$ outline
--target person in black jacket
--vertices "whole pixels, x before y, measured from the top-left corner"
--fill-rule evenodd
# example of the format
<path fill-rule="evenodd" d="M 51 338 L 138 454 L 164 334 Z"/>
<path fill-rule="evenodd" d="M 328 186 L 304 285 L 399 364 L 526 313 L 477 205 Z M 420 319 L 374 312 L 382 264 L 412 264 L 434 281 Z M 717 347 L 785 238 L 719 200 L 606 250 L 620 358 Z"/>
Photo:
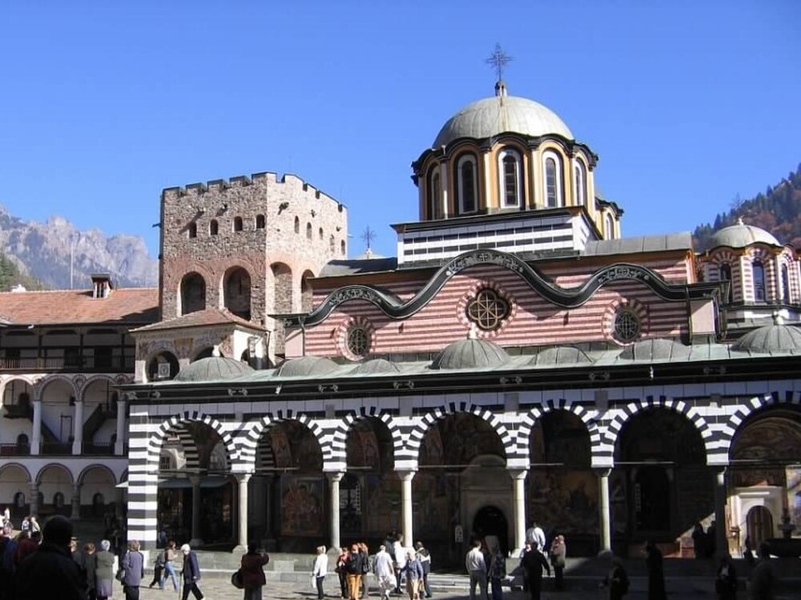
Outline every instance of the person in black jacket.
<path fill-rule="evenodd" d="M 648 600 L 666 600 L 666 593 L 663 566 L 663 557 L 661 552 L 653 541 L 649 540 L 645 546 L 645 558 L 648 576 Z"/>
<path fill-rule="evenodd" d="M 359 544 L 353 543 L 347 561 L 345 565 L 345 569 L 347 576 L 349 596 L 349 600 L 359 600 L 361 589 L 361 585 L 364 569 L 364 562 L 366 558 L 360 551 Z"/>
<path fill-rule="evenodd" d="M 78 564 L 72 559 L 69 548 L 73 532 L 72 523 L 65 517 L 57 515 L 50 518 L 45 525 L 43 533 L 43 542 L 19 567 L 16 574 L 16 600 L 41 600 L 51 598 L 62 600 L 85 600 L 87 596 L 86 582 L 82 576 Z"/>
<path fill-rule="evenodd" d="M 545 556 L 539 549 L 538 542 L 532 541 L 526 543 L 531 549 L 524 554 L 520 564 L 525 571 L 528 583 L 531 600 L 540 600 L 540 596 L 542 584 L 543 569 L 547 570 L 549 577 L 551 573 L 550 566 Z"/>

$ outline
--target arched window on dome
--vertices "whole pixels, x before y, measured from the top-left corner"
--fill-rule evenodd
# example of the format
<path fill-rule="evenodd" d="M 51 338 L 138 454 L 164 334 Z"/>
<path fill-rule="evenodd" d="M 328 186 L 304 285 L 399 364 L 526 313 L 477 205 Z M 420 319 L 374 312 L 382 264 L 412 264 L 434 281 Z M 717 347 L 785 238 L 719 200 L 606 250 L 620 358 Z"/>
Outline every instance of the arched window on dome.
<path fill-rule="evenodd" d="M 786 303 L 791 303 L 790 289 L 789 274 L 789 269 L 786 263 L 781 264 L 781 281 L 782 301 Z"/>
<path fill-rule="evenodd" d="M 586 177 L 586 171 L 584 165 L 581 161 L 576 160 L 574 171 L 575 197 L 575 205 L 582 206 L 586 205 L 587 186 Z"/>
<path fill-rule="evenodd" d="M 477 165 L 475 156 L 471 155 L 465 155 L 458 159 L 457 168 L 459 207 L 460 214 L 474 213 L 477 209 L 478 183 L 477 178 Z"/>
<path fill-rule="evenodd" d="M 725 304 L 731 304 L 733 300 L 732 275 L 731 266 L 726 263 L 719 265 L 719 277 L 721 282 L 728 282 L 729 284 L 726 289 L 726 294 L 724 298 Z"/>
<path fill-rule="evenodd" d="M 561 160 L 557 154 L 553 152 L 548 152 L 544 153 L 545 193 L 546 207 L 559 207 L 564 205 L 561 169 Z"/>
<path fill-rule="evenodd" d="M 442 204 L 441 179 L 438 166 L 434 166 L 429 172 L 428 179 L 427 216 L 428 220 L 442 219 Z"/>
<path fill-rule="evenodd" d="M 500 175 L 499 179 L 501 208 L 519 208 L 523 197 L 522 190 L 522 161 L 520 155 L 516 150 L 507 148 L 502 150 L 499 154 L 499 171 Z"/>
<path fill-rule="evenodd" d="M 613 216 L 609 213 L 607 213 L 604 218 L 605 224 L 604 229 L 605 239 L 615 239 L 614 220 Z"/>
<path fill-rule="evenodd" d="M 752 273 L 754 300 L 757 302 L 766 302 L 765 271 L 763 263 L 756 259 L 752 264 Z"/>

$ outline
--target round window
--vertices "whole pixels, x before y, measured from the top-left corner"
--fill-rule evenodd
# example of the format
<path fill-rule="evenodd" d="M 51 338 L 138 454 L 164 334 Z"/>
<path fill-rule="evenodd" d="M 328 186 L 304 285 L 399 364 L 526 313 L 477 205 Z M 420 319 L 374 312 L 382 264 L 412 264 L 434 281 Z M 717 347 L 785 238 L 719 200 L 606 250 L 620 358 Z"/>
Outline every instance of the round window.
<path fill-rule="evenodd" d="M 640 336 L 641 326 L 639 318 L 633 310 L 627 307 L 619 308 L 615 315 L 614 326 L 614 335 L 621 343 L 629 343 L 634 341 Z"/>
<path fill-rule="evenodd" d="M 498 295 L 493 289 L 481 289 L 476 295 L 467 305 L 466 310 L 468 319 L 482 330 L 491 331 L 499 328 L 503 321 L 509 316 L 510 310 L 509 303 Z"/>
<path fill-rule="evenodd" d="M 347 329 L 346 339 L 347 349 L 349 353 L 356 357 L 363 357 L 368 354 L 370 347 L 370 334 L 365 327 L 358 325 L 353 325 Z"/>

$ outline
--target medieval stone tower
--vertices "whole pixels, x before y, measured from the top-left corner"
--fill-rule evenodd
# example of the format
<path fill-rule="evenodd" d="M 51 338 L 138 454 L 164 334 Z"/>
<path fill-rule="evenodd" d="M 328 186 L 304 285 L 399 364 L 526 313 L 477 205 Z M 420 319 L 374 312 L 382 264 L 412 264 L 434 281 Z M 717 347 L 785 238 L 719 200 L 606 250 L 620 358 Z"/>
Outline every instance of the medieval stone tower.
<path fill-rule="evenodd" d="M 160 304 L 162 322 L 207 309 L 226 309 L 234 315 L 264 328 L 270 333 L 269 354 L 273 359 L 282 357 L 284 345 L 283 324 L 268 315 L 308 311 L 311 307 L 311 289 L 308 282 L 329 260 L 347 258 L 347 212 L 344 206 L 293 175 L 287 175 L 278 180 L 273 172 L 258 174 L 164 189 L 161 198 Z"/>

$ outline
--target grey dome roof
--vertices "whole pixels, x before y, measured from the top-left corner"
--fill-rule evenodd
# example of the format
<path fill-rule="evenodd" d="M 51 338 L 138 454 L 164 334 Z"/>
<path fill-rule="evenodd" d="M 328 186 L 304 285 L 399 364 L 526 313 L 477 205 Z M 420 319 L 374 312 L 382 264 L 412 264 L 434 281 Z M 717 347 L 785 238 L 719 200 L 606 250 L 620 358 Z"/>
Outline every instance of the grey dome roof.
<path fill-rule="evenodd" d="M 560 346 L 545 349 L 537 354 L 536 356 L 532 357 L 528 364 L 533 366 L 538 365 L 559 365 L 582 364 L 588 364 L 593 362 L 586 353 L 572 346 Z"/>
<path fill-rule="evenodd" d="M 755 226 L 743 224 L 741 220 L 737 224 L 726 227 L 714 233 L 710 239 L 709 248 L 713 248 L 721 246 L 725 246 L 733 248 L 743 248 L 755 243 L 764 243 L 770 245 L 779 246 L 781 245 L 773 235 L 764 229 Z"/>
<path fill-rule="evenodd" d="M 511 359 L 503 348 L 486 340 L 470 338 L 456 341 L 448 345 L 434 360 L 431 365 L 432 369 L 485 369 L 504 365 Z"/>
<path fill-rule="evenodd" d="M 617 357 L 628 360 L 651 361 L 666 361 L 677 358 L 687 358 L 691 349 L 677 341 L 659 338 L 652 338 L 639 341 L 626 347 Z"/>
<path fill-rule="evenodd" d="M 801 351 L 801 331 L 796 326 L 777 324 L 772 324 L 757 328 L 744 335 L 732 345 L 732 349 L 760 353 Z"/>
<path fill-rule="evenodd" d="M 281 365 L 276 372 L 276 376 L 281 377 L 304 377 L 324 375 L 331 373 L 338 368 L 338 364 L 328 358 L 311 356 L 297 358 L 288 360 Z"/>
<path fill-rule="evenodd" d="M 386 373 L 399 373 L 400 370 L 396 364 L 386 359 L 371 359 L 360 364 L 350 373 L 354 375 L 368 375 Z"/>
<path fill-rule="evenodd" d="M 483 139 L 509 132 L 535 137 L 550 134 L 557 134 L 571 140 L 575 138 L 565 123 L 550 109 L 532 100 L 520 97 L 500 95 L 483 99 L 466 106 L 447 121 L 435 139 L 432 148 L 439 148 L 459 138 L 470 138 Z"/>
<path fill-rule="evenodd" d="M 231 379 L 254 372 L 254 369 L 244 362 L 230 358 L 218 356 L 213 356 L 200 359 L 182 368 L 173 380 L 179 382 L 200 382 L 215 381 Z"/>

